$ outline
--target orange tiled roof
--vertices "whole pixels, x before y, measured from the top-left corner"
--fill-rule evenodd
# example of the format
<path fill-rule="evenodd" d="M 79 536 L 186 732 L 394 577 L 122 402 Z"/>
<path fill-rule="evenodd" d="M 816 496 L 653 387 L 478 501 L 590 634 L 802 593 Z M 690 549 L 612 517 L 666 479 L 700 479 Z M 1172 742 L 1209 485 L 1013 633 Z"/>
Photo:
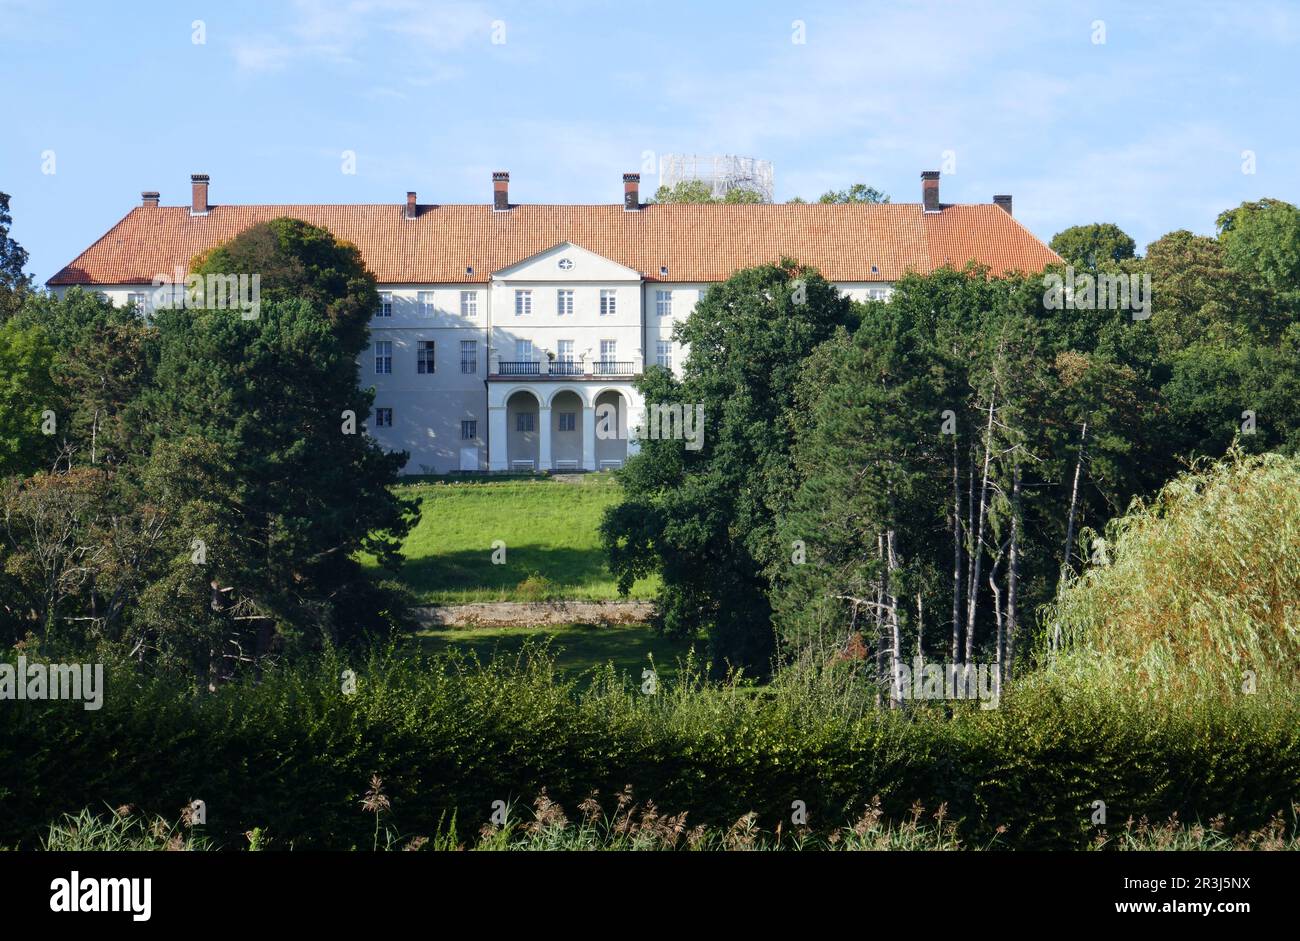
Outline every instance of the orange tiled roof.
<path fill-rule="evenodd" d="M 909 269 L 924 273 L 947 264 L 958 267 L 973 259 L 999 273 L 1010 270 L 1034 272 L 1061 259 L 1001 208 L 991 204 L 947 205 L 939 213 L 924 213 L 920 204 L 882 204 L 649 205 L 630 213 L 620 205 L 517 205 L 507 212 L 494 212 L 488 205 L 422 205 L 415 220 L 404 219 L 405 205 L 218 205 L 202 216 L 192 216 L 188 207 L 137 207 L 47 283 L 51 285 L 150 283 L 157 274 L 170 274 L 201 252 L 256 223 L 287 215 L 330 229 L 339 238 L 356 244 L 380 284 L 485 282 L 490 274 L 567 240 L 642 273 L 648 280 L 707 282 L 724 280 L 739 268 L 778 261 L 783 255 L 814 266 L 830 281 L 895 281 Z"/>

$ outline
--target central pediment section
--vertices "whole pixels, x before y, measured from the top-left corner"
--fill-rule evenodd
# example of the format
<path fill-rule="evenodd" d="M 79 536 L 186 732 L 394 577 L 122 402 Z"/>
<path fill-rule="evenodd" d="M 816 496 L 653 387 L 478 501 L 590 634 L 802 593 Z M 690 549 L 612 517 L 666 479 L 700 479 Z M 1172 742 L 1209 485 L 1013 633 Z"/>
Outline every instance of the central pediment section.
<path fill-rule="evenodd" d="M 508 282 L 641 282 L 641 273 L 569 241 L 563 241 L 545 250 L 492 273 L 493 280 Z"/>

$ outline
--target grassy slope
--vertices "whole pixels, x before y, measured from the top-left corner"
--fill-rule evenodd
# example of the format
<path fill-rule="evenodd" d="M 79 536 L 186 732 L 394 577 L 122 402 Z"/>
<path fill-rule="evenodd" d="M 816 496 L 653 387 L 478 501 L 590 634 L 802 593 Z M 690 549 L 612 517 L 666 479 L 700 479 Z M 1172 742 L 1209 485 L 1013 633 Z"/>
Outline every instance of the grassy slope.
<path fill-rule="evenodd" d="M 421 500 L 422 519 L 403 544 L 406 561 L 400 576 L 424 603 L 454 603 L 480 601 L 537 600 L 517 593 L 517 585 L 535 571 L 554 583 L 554 597 L 570 600 L 617 600 L 618 593 L 599 543 L 598 528 L 604 509 L 620 500 L 620 487 L 610 474 L 588 474 L 572 482 L 544 479 L 475 479 L 401 484 L 402 494 Z M 630 598 L 650 598 L 657 582 L 643 579 L 634 586 Z M 506 544 L 506 564 L 492 565 L 492 543 L 498 539 Z"/>

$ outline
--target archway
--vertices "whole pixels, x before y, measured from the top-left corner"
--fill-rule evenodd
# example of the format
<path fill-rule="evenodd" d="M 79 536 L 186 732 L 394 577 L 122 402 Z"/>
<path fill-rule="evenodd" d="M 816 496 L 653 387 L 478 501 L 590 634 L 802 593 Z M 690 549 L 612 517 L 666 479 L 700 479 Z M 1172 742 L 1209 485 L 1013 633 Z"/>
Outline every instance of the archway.
<path fill-rule="evenodd" d="M 596 424 L 595 447 L 596 469 L 607 469 L 611 467 L 621 467 L 627 458 L 628 450 L 627 436 L 630 432 L 631 418 L 628 411 L 629 406 L 626 397 L 616 390 L 608 389 L 597 394 L 594 404 L 594 419 Z"/>
<path fill-rule="evenodd" d="M 540 450 L 539 401 L 531 391 L 519 390 L 510 395 L 506 405 L 507 466 L 509 470 L 535 470 L 539 468 Z"/>
<path fill-rule="evenodd" d="M 582 467 L 583 430 L 584 410 L 582 398 L 574 390 L 564 389 L 555 393 L 550 400 L 551 439 L 551 467 L 556 471 L 577 470 Z"/>

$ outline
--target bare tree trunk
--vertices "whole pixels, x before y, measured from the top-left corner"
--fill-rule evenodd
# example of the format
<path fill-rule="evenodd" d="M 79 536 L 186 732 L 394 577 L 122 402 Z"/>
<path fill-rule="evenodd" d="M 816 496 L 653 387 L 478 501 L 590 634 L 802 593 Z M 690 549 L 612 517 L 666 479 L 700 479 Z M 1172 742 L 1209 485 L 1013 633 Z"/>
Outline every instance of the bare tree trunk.
<path fill-rule="evenodd" d="M 924 660 L 923 637 L 924 623 L 922 593 L 918 592 L 915 597 L 916 602 L 917 618 L 916 658 Z"/>
<path fill-rule="evenodd" d="M 1073 540 L 1078 490 L 1084 456 L 1087 427 L 1086 420 L 1082 426 L 1078 455 L 1074 477 L 1068 516 L 1066 540 L 1064 549 L 1062 569 L 1063 573 L 1070 568 L 1073 549 Z"/>
<path fill-rule="evenodd" d="M 877 706 L 881 705 L 881 682 L 884 677 L 884 628 L 885 620 L 882 615 L 884 599 L 884 563 L 883 534 L 878 533 L 877 541 L 878 557 L 880 564 L 876 581 L 876 589 L 874 610 L 877 677 Z"/>
<path fill-rule="evenodd" d="M 1002 543 L 992 561 L 988 577 L 988 581 L 994 606 L 995 640 L 994 661 L 998 669 L 999 680 L 1002 674 L 1002 667 L 1004 662 L 1005 626 L 1001 603 L 1001 592 L 997 584 L 998 572 L 1007 543 Z"/>
<path fill-rule="evenodd" d="M 962 556 L 961 525 L 961 505 L 959 483 L 959 470 L 957 437 L 954 432 L 953 441 L 953 489 L 954 497 L 952 521 L 954 550 L 951 655 L 952 663 L 957 662 L 960 642 L 961 624 Z"/>
<path fill-rule="evenodd" d="M 999 678 L 1001 677 L 1003 658 L 1004 634 L 1004 627 L 1001 609 L 1001 597 L 996 580 L 996 565 L 988 578 L 994 606 L 994 614 L 996 627 L 994 660 L 997 667 Z"/>
<path fill-rule="evenodd" d="M 1071 569 L 1071 556 L 1073 552 L 1074 529 L 1079 481 L 1085 452 L 1087 425 L 1086 420 L 1082 425 L 1079 449 L 1073 483 L 1068 515 L 1067 531 L 1063 555 L 1063 561 L 1060 581 L 1063 582 L 1067 574 Z M 1053 626 L 1053 634 L 1051 648 L 1054 652 L 1059 649 L 1061 639 L 1059 622 Z"/>
<path fill-rule="evenodd" d="M 996 391 L 990 394 L 984 449 L 983 471 L 980 492 L 979 509 L 974 541 L 975 558 L 973 576 L 969 586 L 968 599 L 967 632 L 965 642 L 965 662 L 970 663 L 973 657 L 978 588 L 982 557 L 982 544 L 987 505 L 988 483 L 992 444 L 991 440 Z"/>
<path fill-rule="evenodd" d="M 964 548 L 966 563 L 965 590 L 968 597 L 975 582 L 975 560 L 980 547 L 974 542 L 976 501 L 975 497 L 976 461 L 977 447 L 973 440 L 968 448 L 967 477 L 968 482 L 967 505 L 967 516 L 964 535 Z"/>
<path fill-rule="evenodd" d="M 890 661 L 890 686 L 893 705 L 897 706 L 898 697 L 896 688 L 901 656 L 901 643 L 898 606 L 894 575 L 897 568 L 897 559 L 894 547 L 895 533 L 893 529 L 889 529 L 886 534 L 886 551 L 887 555 L 886 576 L 886 595 L 889 605 L 889 624 L 891 640 Z"/>
<path fill-rule="evenodd" d="M 1018 584 L 1020 559 L 1021 505 L 1021 469 L 1018 462 L 1013 471 L 1011 528 L 1008 567 L 1007 603 L 1006 618 L 1006 632 L 1005 671 L 1001 678 L 1006 681 L 1012 668 L 1016 638 L 1018 631 Z"/>

